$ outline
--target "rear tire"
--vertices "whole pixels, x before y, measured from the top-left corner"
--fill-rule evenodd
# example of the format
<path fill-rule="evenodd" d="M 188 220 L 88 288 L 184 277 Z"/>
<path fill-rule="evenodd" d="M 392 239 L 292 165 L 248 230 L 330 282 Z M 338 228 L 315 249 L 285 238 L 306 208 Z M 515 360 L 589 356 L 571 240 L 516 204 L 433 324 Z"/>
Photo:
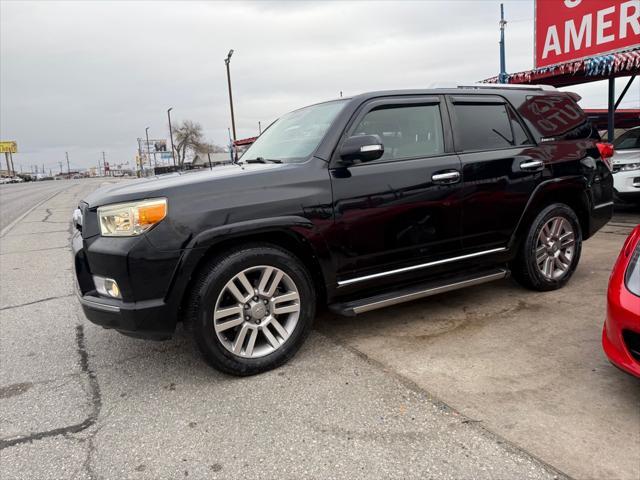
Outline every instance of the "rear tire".
<path fill-rule="evenodd" d="M 202 269 L 195 282 L 188 307 L 188 314 L 192 325 L 194 338 L 204 358 L 211 366 L 225 373 L 240 376 L 257 374 L 278 367 L 294 356 L 308 335 L 315 313 L 316 298 L 310 276 L 301 262 L 288 252 L 270 244 L 252 244 L 229 252 L 213 259 Z"/>
<path fill-rule="evenodd" d="M 512 274 L 516 281 L 530 289 L 540 291 L 549 291 L 561 288 L 568 282 L 577 267 L 581 253 L 582 239 L 582 233 L 579 221 L 573 210 L 565 204 L 556 203 L 547 207 L 540 212 L 533 222 L 520 248 L 518 255 L 512 266 Z"/>

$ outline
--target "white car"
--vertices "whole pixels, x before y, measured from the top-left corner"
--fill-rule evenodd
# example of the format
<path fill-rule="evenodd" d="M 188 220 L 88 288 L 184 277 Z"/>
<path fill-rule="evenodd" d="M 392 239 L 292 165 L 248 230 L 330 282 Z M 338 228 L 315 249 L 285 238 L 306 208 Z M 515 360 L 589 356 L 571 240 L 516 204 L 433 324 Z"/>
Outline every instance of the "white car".
<path fill-rule="evenodd" d="M 618 198 L 623 201 L 633 203 L 640 203 L 640 127 L 634 127 L 615 139 L 613 143 L 615 151 L 612 161 L 614 181 L 614 187 Z"/>

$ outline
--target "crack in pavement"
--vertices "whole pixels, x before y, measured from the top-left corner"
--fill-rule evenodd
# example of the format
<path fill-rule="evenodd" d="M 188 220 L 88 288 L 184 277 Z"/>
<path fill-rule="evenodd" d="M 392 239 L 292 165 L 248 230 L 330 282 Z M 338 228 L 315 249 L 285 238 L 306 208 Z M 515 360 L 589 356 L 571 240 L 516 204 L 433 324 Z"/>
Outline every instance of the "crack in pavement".
<path fill-rule="evenodd" d="M 27 443 L 46 438 L 80 432 L 88 428 L 96 423 L 102 407 L 102 398 L 96 374 L 89 364 L 84 328 L 81 323 L 76 326 L 76 348 L 79 358 L 79 362 L 81 370 L 87 377 L 89 385 L 90 394 L 91 412 L 85 420 L 79 423 L 68 426 L 40 432 L 33 433 L 28 435 L 5 439 L 0 439 L 0 450 L 21 444 Z"/>
<path fill-rule="evenodd" d="M 76 294 L 67 294 L 65 295 L 56 296 L 52 297 L 48 297 L 41 299 L 21 304 L 15 305 L 11 305 L 0 308 L 0 311 L 24 307 L 44 302 L 58 299 L 72 297 Z"/>
<path fill-rule="evenodd" d="M 408 389 L 420 395 L 443 412 L 453 413 L 459 417 L 459 422 L 483 432 L 490 438 L 510 452 L 515 452 L 528 457 L 555 474 L 557 479 L 574 480 L 571 476 L 531 452 L 524 447 L 507 439 L 500 434 L 495 432 L 481 420 L 471 419 L 463 413 L 428 391 L 416 382 L 400 373 L 383 362 L 372 357 L 338 337 L 316 328 L 312 328 L 314 332 L 336 345 L 350 352 L 370 365 L 395 379 Z"/>
<path fill-rule="evenodd" d="M 47 214 L 41 221 L 42 222 L 47 222 L 47 221 L 51 216 L 53 213 L 50 208 L 46 208 L 45 210 Z"/>

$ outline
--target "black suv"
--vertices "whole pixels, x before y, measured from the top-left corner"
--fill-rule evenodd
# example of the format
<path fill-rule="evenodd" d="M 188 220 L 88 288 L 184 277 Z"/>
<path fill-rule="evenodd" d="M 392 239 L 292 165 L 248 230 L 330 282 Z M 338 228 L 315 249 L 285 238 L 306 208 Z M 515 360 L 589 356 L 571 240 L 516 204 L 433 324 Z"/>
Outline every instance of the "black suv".
<path fill-rule="evenodd" d="M 171 337 L 178 321 L 185 321 L 207 361 L 219 370 L 238 375 L 255 374 L 278 366 L 293 356 L 308 334 L 319 303 L 340 315 L 352 315 L 513 275 L 523 286 L 542 291 L 560 288 L 570 279 L 579 261 L 581 245 L 612 217 L 613 179 L 604 152 L 610 152 L 577 104 L 578 96 L 546 87 L 473 86 L 448 89 L 374 92 L 309 106 L 282 116 L 263 133 L 236 164 L 193 173 L 169 175 L 117 184 L 91 193 L 73 214 L 77 231 L 72 240 L 80 301 L 87 317 L 96 324 L 136 337 L 163 339 Z"/>

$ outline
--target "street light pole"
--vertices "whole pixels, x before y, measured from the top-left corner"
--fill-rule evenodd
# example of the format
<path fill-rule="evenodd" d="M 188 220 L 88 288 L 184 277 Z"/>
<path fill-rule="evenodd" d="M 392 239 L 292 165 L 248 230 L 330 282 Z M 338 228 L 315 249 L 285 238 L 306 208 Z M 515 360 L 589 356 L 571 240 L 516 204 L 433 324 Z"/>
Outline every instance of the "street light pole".
<path fill-rule="evenodd" d="M 170 107 L 167 111 L 169 125 L 170 135 L 170 140 L 171 146 L 172 156 L 174 167 L 176 167 L 175 152 L 173 137 L 172 128 L 171 117 L 170 113 L 174 107 Z"/>
<path fill-rule="evenodd" d="M 504 6 L 502 3 L 500 6 L 501 13 L 500 28 L 500 43 L 499 41 L 500 49 L 500 71 L 498 79 L 498 83 L 507 83 L 506 63 L 505 56 L 505 42 L 504 33 L 506 22 L 504 18 Z"/>
<path fill-rule="evenodd" d="M 235 123 L 233 102 L 231 85 L 230 74 L 230 59 L 233 54 L 234 50 L 233 49 L 229 51 L 228 55 L 224 61 L 225 61 L 227 75 L 229 99 L 230 103 L 231 118 L 233 138 L 234 143 L 236 139 L 236 130 Z"/>

